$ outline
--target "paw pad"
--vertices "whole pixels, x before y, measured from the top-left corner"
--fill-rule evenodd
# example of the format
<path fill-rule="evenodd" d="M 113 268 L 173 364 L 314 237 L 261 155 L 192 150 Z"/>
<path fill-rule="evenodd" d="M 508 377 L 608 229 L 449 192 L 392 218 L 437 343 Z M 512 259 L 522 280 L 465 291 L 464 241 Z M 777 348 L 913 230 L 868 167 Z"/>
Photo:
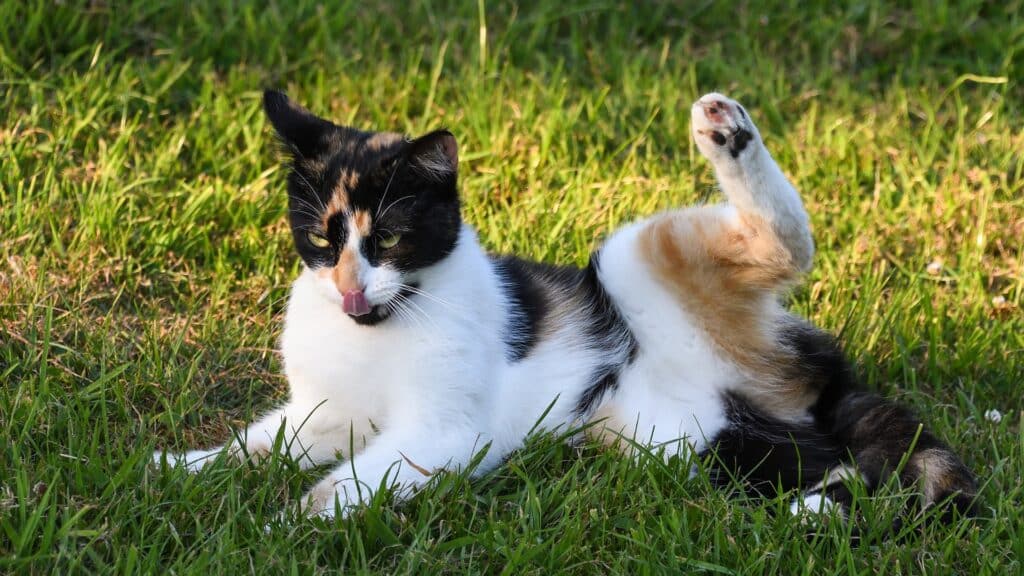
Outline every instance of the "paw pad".
<path fill-rule="evenodd" d="M 695 128 L 695 132 L 706 137 L 716 146 L 726 148 L 733 158 L 737 158 L 742 151 L 746 149 L 750 141 L 754 139 L 754 135 L 746 113 L 739 104 L 717 94 L 710 94 L 698 100 L 693 109 Z"/>

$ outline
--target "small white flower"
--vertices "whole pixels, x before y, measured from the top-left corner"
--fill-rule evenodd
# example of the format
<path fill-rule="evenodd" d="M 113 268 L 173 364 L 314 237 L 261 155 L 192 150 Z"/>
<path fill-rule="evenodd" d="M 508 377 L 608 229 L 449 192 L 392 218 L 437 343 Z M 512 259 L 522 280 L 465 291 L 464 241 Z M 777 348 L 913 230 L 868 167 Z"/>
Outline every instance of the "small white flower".
<path fill-rule="evenodd" d="M 937 260 L 929 263 L 926 267 L 926 272 L 930 275 L 937 275 L 941 273 L 942 267 L 942 263 Z"/>
<path fill-rule="evenodd" d="M 994 423 L 998 423 L 1001 422 L 1002 416 L 1001 412 L 996 409 L 991 409 L 986 411 L 984 415 L 987 420 Z"/>

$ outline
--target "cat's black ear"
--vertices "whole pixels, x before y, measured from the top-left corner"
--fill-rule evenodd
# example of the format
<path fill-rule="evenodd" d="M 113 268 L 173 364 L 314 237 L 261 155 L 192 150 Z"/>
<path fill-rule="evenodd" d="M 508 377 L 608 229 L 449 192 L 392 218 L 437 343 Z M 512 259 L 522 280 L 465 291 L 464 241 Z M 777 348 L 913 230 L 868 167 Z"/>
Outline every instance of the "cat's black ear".
<path fill-rule="evenodd" d="M 308 158 L 318 155 L 324 147 L 329 135 L 338 129 L 336 125 L 316 116 L 304 108 L 294 103 L 282 92 L 274 90 L 265 90 L 263 100 L 264 111 L 282 141 L 300 158 Z"/>
<path fill-rule="evenodd" d="M 446 130 L 437 130 L 418 138 L 410 143 L 407 154 L 407 160 L 409 165 L 426 176 L 438 180 L 446 180 L 453 177 L 457 174 L 458 162 L 457 144 L 454 135 Z"/>

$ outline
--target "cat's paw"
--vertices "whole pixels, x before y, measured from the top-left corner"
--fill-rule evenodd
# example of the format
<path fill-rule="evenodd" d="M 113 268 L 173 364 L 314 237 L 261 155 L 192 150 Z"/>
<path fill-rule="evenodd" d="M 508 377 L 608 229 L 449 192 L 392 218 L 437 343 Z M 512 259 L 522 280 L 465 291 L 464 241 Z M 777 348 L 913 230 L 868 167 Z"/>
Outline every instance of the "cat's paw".
<path fill-rule="evenodd" d="M 761 146 L 761 139 L 757 129 L 742 106 L 737 102 L 717 93 L 708 93 L 695 102 L 691 110 L 691 126 L 693 135 L 702 154 L 717 165 L 724 161 L 741 159 L 752 151 Z"/>
<path fill-rule="evenodd" d="M 183 467 L 190 473 L 197 473 L 207 465 L 213 461 L 220 452 L 220 448 L 213 450 L 195 450 L 184 453 L 165 452 L 159 450 L 155 451 L 152 457 L 152 464 L 157 467 L 161 467 L 165 464 L 170 467 Z"/>
<path fill-rule="evenodd" d="M 304 497 L 300 505 L 302 514 L 308 517 L 318 517 L 328 521 L 338 516 L 345 518 L 364 502 L 369 500 L 371 493 L 368 487 L 364 486 L 360 487 L 354 479 L 336 480 L 333 475 L 329 475 L 311 489 Z"/>
<path fill-rule="evenodd" d="M 837 514 L 841 517 L 845 516 L 845 511 L 841 504 L 822 494 L 818 493 L 801 495 L 791 502 L 790 507 L 790 512 L 795 516 L 799 516 L 805 519 L 812 518 L 819 520 L 823 520 L 833 514 Z"/>

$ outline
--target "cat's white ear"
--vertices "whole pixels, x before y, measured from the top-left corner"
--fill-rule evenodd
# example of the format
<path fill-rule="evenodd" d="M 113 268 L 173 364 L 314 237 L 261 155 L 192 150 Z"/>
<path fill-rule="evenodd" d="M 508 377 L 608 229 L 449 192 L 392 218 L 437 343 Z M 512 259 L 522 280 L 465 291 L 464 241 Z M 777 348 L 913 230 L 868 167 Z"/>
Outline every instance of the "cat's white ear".
<path fill-rule="evenodd" d="M 328 121 L 318 117 L 302 107 L 294 103 L 282 92 L 274 90 L 265 90 L 263 100 L 264 111 L 280 138 L 298 158 L 311 158 L 321 153 L 327 144 L 330 135 L 336 132 L 338 127 Z"/>
<path fill-rule="evenodd" d="M 407 158 L 410 165 L 426 176 L 438 180 L 444 180 L 457 174 L 458 162 L 458 154 L 456 138 L 448 130 L 438 130 L 427 134 L 411 142 Z"/>

